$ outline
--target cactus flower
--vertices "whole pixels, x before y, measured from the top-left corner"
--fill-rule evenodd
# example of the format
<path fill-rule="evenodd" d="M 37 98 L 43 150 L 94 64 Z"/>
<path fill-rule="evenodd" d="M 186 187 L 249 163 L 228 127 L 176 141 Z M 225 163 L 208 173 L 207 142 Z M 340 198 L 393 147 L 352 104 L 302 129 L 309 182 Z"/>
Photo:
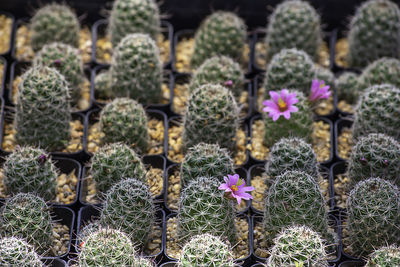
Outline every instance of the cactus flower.
<path fill-rule="evenodd" d="M 325 81 L 321 80 L 314 79 L 312 82 L 310 98 L 310 100 L 314 102 L 320 99 L 326 99 L 330 97 L 331 93 L 329 90 L 330 88 L 330 86 L 325 84 Z"/>
<path fill-rule="evenodd" d="M 220 190 L 225 190 L 226 193 L 231 193 L 231 197 L 237 199 L 238 204 L 240 204 L 242 199 L 248 200 L 254 198 L 249 194 L 245 192 L 248 191 L 253 191 L 255 187 L 249 186 L 245 186 L 245 183 L 243 179 L 240 179 L 238 174 L 233 174 L 235 175 L 228 175 L 228 177 L 224 176 L 225 183 L 221 184 L 219 187 Z"/>
<path fill-rule="evenodd" d="M 289 93 L 288 89 L 283 89 L 278 93 L 274 91 L 269 92 L 272 100 L 265 100 L 263 103 L 264 106 L 263 111 L 269 113 L 269 117 L 272 117 L 273 121 L 276 121 L 282 114 L 285 119 L 290 119 L 290 112 L 297 112 L 298 108 L 294 105 L 299 101 L 296 97 L 296 93 Z"/>

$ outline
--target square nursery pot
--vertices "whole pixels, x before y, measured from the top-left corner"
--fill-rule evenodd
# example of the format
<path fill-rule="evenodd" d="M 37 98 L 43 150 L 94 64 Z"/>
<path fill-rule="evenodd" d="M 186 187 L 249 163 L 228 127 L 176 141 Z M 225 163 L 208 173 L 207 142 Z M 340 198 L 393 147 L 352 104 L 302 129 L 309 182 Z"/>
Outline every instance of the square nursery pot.
<path fill-rule="evenodd" d="M 42 258 L 41 260 L 45 266 L 52 267 L 66 267 L 67 265 L 65 261 L 60 259 L 54 258 Z"/>
<path fill-rule="evenodd" d="M 22 75 L 30 68 L 32 64 L 29 62 L 14 61 L 10 67 L 10 79 L 9 81 L 7 97 L 8 105 L 13 106 L 15 106 L 13 87 L 14 79 Z M 84 113 L 88 111 L 92 107 L 93 103 L 93 97 L 94 93 L 93 88 L 94 87 L 90 86 L 90 97 L 88 101 L 88 107 L 83 109 L 79 109 L 78 107 L 74 108 L 73 107 L 73 112 L 80 112 Z M 85 78 L 89 80 L 90 83 L 90 69 L 86 66 L 84 66 Z"/>
<path fill-rule="evenodd" d="M 4 56 L 8 58 L 9 60 L 9 55 L 12 49 L 13 45 L 13 40 L 15 24 L 15 17 L 10 13 L 2 11 L 0 11 L 0 16 L 6 16 L 7 19 L 11 19 L 11 23 L 10 28 L 11 26 L 10 32 L 11 33 L 7 36 L 4 37 L 9 38 L 9 45 L 7 49 L 3 51 L 0 51 L 0 56 Z M 3 36 L 0 37 L 3 38 Z"/>
<path fill-rule="evenodd" d="M 173 86 L 173 74 L 169 71 L 164 71 L 164 75 L 163 82 L 166 85 L 168 85 L 170 98 L 168 102 L 169 103 L 164 104 L 158 103 L 160 104 L 150 104 L 146 106 L 145 107 L 145 108 L 154 109 L 160 110 L 168 114 L 170 110 L 172 104 L 173 94 L 174 93 Z M 92 101 L 97 108 L 101 108 L 105 106 L 107 103 L 111 101 L 111 100 L 112 99 L 108 100 L 101 99 L 96 96 L 95 79 L 97 75 L 103 71 L 109 70 L 110 66 L 108 65 L 99 65 L 92 69 L 91 74 L 91 92 L 93 92 L 92 97 Z"/>
<path fill-rule="evenodd" d="M 108 23 L 108 19 L 102 19 L 95 22 L 92 28 L 92 60 L 95 64 L 100 65 L 109 65 L 111 62 L 102 62 L 97 59 L 96 50 L 97 46 L 96 44 L 98 40 L 102 37 L 106 35 L 106 30 Z M 174 52 L 172 40 L 173 38 L 173 28 L 172 24 L 167 21 L 163 20 L 161 22 L 161 33 L 165 39 L 169 41 L 169 50 L 170 56 L 168 61 L 163 63 L 163 68 L 165 69 L 170 68 L 171 62 L 174 57 L 173 52 Z"/>
<path fill-rule="evenodd" d="M 162 145 L 163 150 L 162 153 L 156 154 L 153 155 L 164 155 L 165 151 L 167 150 L 168 138 L 168 128 L 167 117 L 165 113 L 161 111 L 153 109 L 147 109 L 146 112 L 149 120 L 152 119 L 156 119 L 163 122 L 164 130 L 164 139 Z M 85 135 L 84 141 L 85 139 L 85 150 L 86 154 L 90 157 L 94 154 L 88 150 L 89 146 L 89 131 L 91 126 L 99 121 L 100 109 L 96 109 L 89 111 L 86 116 Z"/>
<path fill-rule="evenodd" d="M 349 164 L 345 161 L 341 161 L 333 164 L 330 168 L 330 173 L 329 171 L 330 179 L 330 191 L 331 191 L 333 195 L 332 200 L 334 209 L 336 213 L 340 212 L 344 212 L 344 207 L 342 207 L 338 206 L 338 198 L 340 198 L 340 197 L 335 190 L 336 186 L 335 181 L 336 176 L 341 174 L 345 174 L 347 170 L 347 164 Z M 347 200 L 347 191 L 342 192 L 346 197 Z"/>
<path fill-rule="evenodd" d="M 63 204 L 59 202 L 50 202 L 51 205 L 57 207 L 68 207 L 72 208 L 73 207 L 77 204 L 79 192 L 80 192 L 80 184 L 82 169 L 81 164 L 77 161 L 73 159 L 54 156 L 52 160 L 58 170 L 60 174 L 70 174 L 73 170 L 78 181 L 74 190 L 76 194 L 73 201 L 69 204 Z M 0 166 L 4 165 L 5 158 L 0 158 Z M 4 201 L 5 199 L 0 197 L 0 201 Z"/>
<path fill-rule="evenodd" d="M 361 261 L 345 261 L 341 263 L 337 266 L 342 267 L 363 267 L 365 264 L 365 262 Z"/>
<path fill-rule="evenodd" d="M 1 96 L 5 95 L 6 85 L 7 65 L 8 67 L 7 61 L 6 59 L 0 56 L 0 67 L 2 67 L 2 69 L 0 69 L 0 92 Z"/>
<path fill-rule="evenodd" d="M 158 195 L 153 197 L 153 199 L 158 200 L 162 200 L 165 194 L 166 188 L 166 183 L 165 176 L 167 161 L 163 156 L 159 155 L 146 155 L 142 158 L 145 165 L 145 166 L 150 167 L 161 169 L 163 170 L 163 186 L 161 194 Z M 82 179 L 80 180 L 81 182 L 79 198 L 80 203 L 84 205 L 96 205 L 101 203 L 91 203 L 87 202 L 87 198 L 88 188 L 87 190 L 88 185 L 87 176 L 89 175 L 90 169 L 90 161 L 83 169 Z"/>
<path fill-rule="evenodd" d="M 334 127 L 335 152 L 335 156 L 338 160 L 345 161 L 349 159 L 344 157 L 340 156 L 339 145 L 339 138 L 342 133 L 344 129 L 349 129 L 351 130 L 353 123 L 353 119 L 351 118 L 343 118 L 336 121 Z"/>

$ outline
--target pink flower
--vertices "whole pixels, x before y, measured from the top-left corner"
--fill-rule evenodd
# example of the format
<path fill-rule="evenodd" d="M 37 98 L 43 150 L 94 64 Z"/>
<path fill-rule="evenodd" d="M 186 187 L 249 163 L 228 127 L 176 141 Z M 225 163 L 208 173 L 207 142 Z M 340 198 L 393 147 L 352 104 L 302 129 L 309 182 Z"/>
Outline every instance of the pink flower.
<path fill-rule="evenodd" d="M 321 99 L 325 99 L 330 97 L 331 93 L 329 90 L 330 88 L 330 86 L 325 84 L 326 83 L 322 80 L 319 80 L 316 79 L 312 80 L 311 92 L 310 96 L 310 100 L 314 102 L 315 101 Z"/>
<path fill-rule="evenodd" d="M 228 80 L 224 82 L 224 85 L 229 87 L 230 86 L 234 85 L 233 84 L 233 81 L 232 80 Z"/>
<path fill-rule="evenodd" d="M 282 114 L 285 119 L 290 119 L 290 112 L 297 112 L 298 108 L 293 105 L 299 101 L 296 97 L 296 93 L 289 93 L 288 89 L 283 89 L 278 93 L 274 91 L 269 92 L 272 100 L 266 100 L 262 103 L 265 107 L 263 109 L 264 112 L 269 112 L 269 117 L 272 117 L 273 121 L 276 121 Z"/>
<path fill-rule="evenodd" d="M 245 186 L 245 183 L 243 179 L 240 179 L 238 174 L 233 174 L 235 175 L 228 175 L 228 177 L 224 176 L 225 183 L 221 184 L 219 187 L 220 190 L 225 190 L 226 193 L 231 193 L 231 197 L 236 198 L 239 205 L 241 202 L 242 198 L 246 200 L 253 199 L 253 197 L 249 194 L 245 192 L 248 191 L 253 191 L 255 187 L 249 186 Z"/>

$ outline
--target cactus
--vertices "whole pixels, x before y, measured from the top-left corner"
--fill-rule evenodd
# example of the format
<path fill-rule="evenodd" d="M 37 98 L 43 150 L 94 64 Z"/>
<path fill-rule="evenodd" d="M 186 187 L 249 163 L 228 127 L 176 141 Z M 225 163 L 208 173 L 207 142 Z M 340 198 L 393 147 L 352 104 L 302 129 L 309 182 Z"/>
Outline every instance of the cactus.
<path fill-rule="evenodd" d="M 400 10 L 396 4 L 387 0 L 370 0 L 365 2 L 357 9 L 356 13 L 352 19 L 350 24 L 348 36 L 349 45 L 348 62 L 351 67 L 364 67 L 375 60 L 384 57 L 391 57 L 398 58 L 400 51 Z"/>
<path fill-rule="evenodd" d="M 96 75 L 94 83 L 95 85 L 95 98 L 98 99 L 98 98 L 103 99 L 109 99 L 113 97 L 112 86 L 111 74 L 110 71 L 103 71 Z"/>
<path fill-rule="evenodd" d="M 130 34 L 123 38 L 114 51 L 110 70 L 112 79 L 112 90 L 116 97 L 129 97 L 136 100 L 144 105 L 159 102 L 162 94 L 162 79 L 163 81 L 162 66 L 158 48 L 155 42 L 149 35 L 137 33 L 135 34 Z"/>
<path fill-rule="evenodd" d="M 358 75 L 352 72 L 344 72 L 336 79 L 335 84 L 335 88 L 337 89 L 338 99 L 341 100 L 345 100 L 349 103 L 351 104 L 355 104 L 356 103 L 360 93 L 358 89 Z"/>
<path fill-rule="evenodd" d="M 347 244 L 351 245 L 352 253 L 357 256 L 366 256 L 372 252 L 377 247 L 383 246 L 387 244 L 400 244 L 400 232 L 399 228 L 400 220 L 400 192 L 398 187 L 385 180 L 378 178 L 370 178 L 358 183 L 351 191 L 347 200 L 347 220 L 346 225 L 348 236 L 348 240 Z"/>
<path fill-rule="evenodd" d="M 16 105 L 15 124 L 16 136 L 17 144 L 37 146 L 52 151 L 63 148 L 70 137 L 70 132 L 71 110 L 69 100 L 69 89 L 68 84 L 63 76 L 56 70 L 52 68 L 38 66 L 30 69 L 22 76 L 22 80 L 19 86 L 19 91 Z"/>
<path fill-rule="evenodd" d="M 351 182 L 352 186 L 353 186 L 360 181 L 373 177 L 379 177 L 393 182 L 400 186 L 400 180 L 399 168 L 400 160 L 400 144 L 395 139 L 384 134 L 373 134 L 361 137 L 360 138 L 357 143 L 353 146 L 347 170 L 347 175 Z"/>
<path fill-rule="evenodd" d="M 8 237 L 0 239 L 0 266 L 8 266 L 13 267 L 11 266 L 28 267 L 42 267 L 43 265 L 38 254 L 34 250 L 32 246 L 27 243 L 22 239 L 14 237 Z"/>
<path fill-rule="evenodd" d="M 264 80 L 265 94 L 264 98 L 269 98 L 268 92 L 272 90 L 279 91 L 286 88 L 299 90 L 308 96 L 312 84 L 312 80 L 315 76 L 315 68 L 312 59 L 303 51 L 295 49 L 282 49 L 279 53 L 275 54 L 272 59 L 267 68 L 265 78 Z"/>
<path fill-rule="evenodd" d="M 161 31 L 160 23 L 160 12 L 157 3 L 153 0 L 117 0 L 114 1 L 112 10 L 110 14 L 107 32 L 110 37 L 113 47 L 116 47 L 119 43 L 126 35 L 134 33 L 141 33 L 148 34 L 155 40 L 156 40 Z"/>
<path fill-rule="evenodd" d="M 267 58 L 270 59 L 284 48 L 295 48 L 303 50 L 316 60 L 318 57 L 318 51 L 322 41 L 322 36 L 320 18 L 315 9 L 308 3 L 304 1 L 294 0 L 289 1 L 285 1 L 277 6 L 269 19 L 266 41 L 267 49 Z"/>
<path fill-rule="evenodd" d="M 96 187 L 99 192 L 105 193 L 115 184 L 121 181 L 119 180 L 133 177 L 141 181 L 146 182 L 146 170 L 142 161 L 135 151 L 131 149 L 126 145 L 121 143 L 113 143 L 101 147 L 94 155 L 91 161 L 91 165 L 90 172 L 93 178 L 96 183 Z"/>
<path fill-rule="evenodd" d="M 308 174 L 316 180 L 314 181 L 318 181 L 319 175 L 319 168 L 316 156 L 313 149 L 311 145 L 306 142 L 302 139 L 294 137 L 296 138 L 283 138 L 278 141 L 271 149 L 268 160 L 265 166 L 266 176 L 273 179 L 278 176 L 289 170 L 293 170 L 302 171 Z"/>
<path fill-rule="evenodd" d="M 196 235 L 208 233 L 228 239 L 231 244 L 236 244 L 237 240 L 235 222 L 235 216 L 233 202 L 223 197 L 224 196 L 224 192 L 218 189 L 220 183 L 215 177 L 199 177 L 191 182 L 182 190 L 179 204 L 178 217 L 178 234 L 181 241 L 186 241 L 187 239 Z"/>
<path fill-rule="evenodd" d="M 226 148 L 231 152 L 235 150 L 236 144 L 235 138 L 239 127 L 239 108 L 235 99 L 229 89 L 219 85 L 206 84 L 197 88 L 190 96 L 188 102 L 183 124 L 184 124 L 183 137 L 183 146 L 185 150 L 201 142 L 213 144 L 217 144 L 221 147 Z"/>
<path fill-rule="evenodd" d="M 246 26 L 244 21 L 236 15 L 234 13 L 222 11 L 217 11 L 205 18 L 202 22 L 194 37 L 194 50 L 191 59 L 191 66 L 195 68 L 199 66 L 207 59 L 216 55 L 221 55 L 228 56 L 237 61 L 241 59 L 246 42 Z"/>
<path fill-rule="evenodd" d="M 399 247 L 395 245 L 390 245 L 392 246 L 386 246 L 376 250 L 370 255 L 366 264 L 365 267 L 393 267 L 400 266 L 400 249 Z"/>
<path fill-rule="evenodd" d="M 131 146 L 139 153 L 146 153 L 149 146 L 150 139 L 147 126 L 148 120 L 142 105 L 136 102 L 135 100 L 126 98 L 119 98 L 115 99 L 104 107 L 100 114 L 100 130 L 105 134 L 101 141 L 106 144 L 109 143 L 122 142 Z"/>
<path fill-rule="evenodd" d="M 67 6 L 53 3 L 44 6 L 38 10 L 31 20 L 29 27 L 31 31 L 31 45 L 34 51 L 39 51 L 45 44 L 49 44 L 55 42 L 59 42 L 70 45 L 74 47 L 78 47 L 79 41 L 80 23 L 75 13 Z"/>
<path fill-rule="evenodd" d="M 147 185 L 133 178 L 129 178 L 121 181 L 111 188 L 106 194 L 104 206 L 101 212 L 100 219 L 101 225 L 119 229 L 129 234 L 133 244 L 142 246 L 146 244 L 153 227 L 155 218 L 155 207 L 152 200 L 152 196 Z"/>
<path fill-rule="evenodd" d="M 100 221 L 93 221 L 81 228 L 77 235 L 77 245 L 75 249 L 80 252 L 84 245 L 86 240 L 90 234 L 99 230 L 102 228 L 99 222 Z"/>
<path fill-rule="evenodd" d="M 234 170 L 233 161 L 230 155 L 226 149 L 222 148 L 215 144 L 210 144 L 200 143 L 190 148 L 185 156 L 183 161 L 181 165 L 181 182 L 182 188 L 186 186 L 190 181 L 194 180 L 198 177 L 203 176 L 212 176 L 218 178 L 218 180 L 222 182 L 224 181 L 223 177 L 229 174 L 233 174 Z"/>
<path fill-rule="evenodd" d="M 335 77 L 333 73 L 327 68 L 317 65 L 315 68 L 314 78 L 319 80 L 323 80 L 325 83 L 325 84 L 330 86 L 332 90 L 335 86 Z"/>
<path fill-rule="evenodd" d="M 315 266 L 322 267 L 328 267 L 329 265 L 327 261 L 328 256 L 326 252 L 326 247 L 325 242 L 317 232 L 306 226 L 292 226 L 284 229 L 279 234 L 274 240 L 274 245 L 270 251 L 270 256 L 267 262 L 267 266 L 272 267 L 279 267 L 283 266 L 292 267 L 296 267 L 300 266 L 307 267 L 311 267 Z"/>
<path fill-rule="evenodd" d="M 133 267 L 155 267 L 155 264 L 150 260 L 142 257 L 138 257 L 134 259 Z"/>
<path fill-rule="evenodd" d="M 53 226 L 50 211 L 43 199 L 29 193 L 20 193 L 9 199 L 7 199 L 5 205 L 1 208 L 0 215 L 0 233 L 4 236 L 11 236 L 25 239 L 28 243 L 34 247 L 36 252 L 42 254 L 46 253 L 53 246 Z"/>
<path fill-rule="evenodd" d="M 225 243 L 219 238 L 210 234 L 203 234 L 194 237 L 188 242 L 184 246 L 181 253 L 178 264 L 179 267 L 205 266 L 214 267 L 234 267 L 233 258 L 233 254 L 230 245 Z"/>
<path fill-rule="evenodd" d="M 4 185 L 6 193 L 13 195 L 21 192 L 24 193 L 34 193 L 41 197 L 47 201 L 53 200 L 56 196 L 57 180 L 57 171 L 49 156 L 45 151 L 31 147 L 22 147 L 17 149 L 9 155 L 7 157 L 4 163 L 3 168 Z"/>
<path fill-rule="evenodd" d="M 384 133 L 389 136 L 391 136 L 398 140 L 400 137 L 399 125 L 400 125 L 400 103 L 400 90 L 392 85 L 376 85 L 367 89 L 360 98 L 356 108 L 355 118 L 352 131 L 354 141 L 360 137 L 372 133 Z"/>
<path fill-rule="evenodd" d="M 237 99 L 240 97 L 245 81 L 244 74 L 239 64 L 235 62 L 230 58 L 225 56 L 214 56 L 204 61 L 204 63 L 196 69 L 191 80 L 189 87 L 189 91 L 192 92 L 198 87 L 207 83 L 218 84 L 229 88 Z"/>

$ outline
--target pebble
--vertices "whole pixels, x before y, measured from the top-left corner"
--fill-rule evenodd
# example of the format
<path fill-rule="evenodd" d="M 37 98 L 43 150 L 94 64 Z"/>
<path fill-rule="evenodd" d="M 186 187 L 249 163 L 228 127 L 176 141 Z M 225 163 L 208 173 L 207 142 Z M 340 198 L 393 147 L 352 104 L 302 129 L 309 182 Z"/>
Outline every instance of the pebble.
<path fill-rule="evenodd" d="M 336 42 L 335 49 L 335 58 L 336 64 L 342 67 L 348 67 L 347 57 L 349 50 L 349 44 L 347 38 L 341 38 Z"/>
<path fill-rule="evenodd" d="M 344 100 L 339 100 L 338 105 L 338 107 L 341 111 L 349 113 L 354 113 L 354 106 L 348 103 Z"/>
<path fill-rule="evenodd" d="M 53 236 L 54 240 L 53 242 L 53 246 L 51 249 L 52 256 L 60 256 L 68 252 L 69 242 L 70 240 L 69 227 L 58 222 L 54 222 L 53 225 Z"/>
<path fill-rule="evenodd" d="M 344 159 L 348 159 L 350 155 L 353 144 L 352 137 L 352 132 L 350 128 L 343 128 L 340 134 L 339 133 L 337 144 L 338 142 L 338 152 L 340 157 Z"/>
<path fill-rule="evenodd" d="M 7 52 L 9 50 L 11 42 L 10 37 L 11 37 L 12 25 L 12 19 L 9 17 L 3 14 L 1 15 L 0 16 L 0 54 Z M 1 77 L 0 79 L 1 81 Z"/>

